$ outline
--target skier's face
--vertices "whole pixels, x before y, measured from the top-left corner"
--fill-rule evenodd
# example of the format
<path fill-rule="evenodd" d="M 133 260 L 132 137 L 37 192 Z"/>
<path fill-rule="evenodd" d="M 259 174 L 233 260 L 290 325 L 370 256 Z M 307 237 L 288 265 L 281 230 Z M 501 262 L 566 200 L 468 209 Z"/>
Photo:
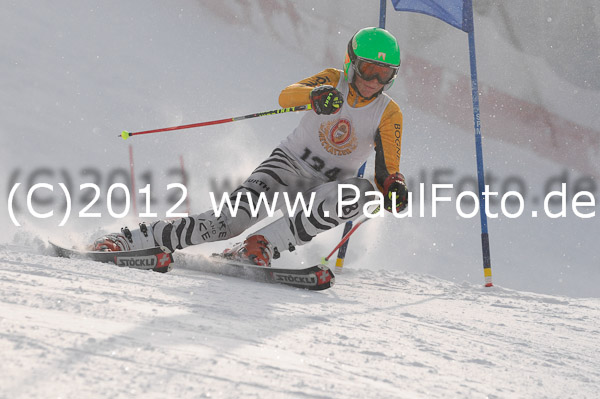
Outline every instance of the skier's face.
<path fill-rule="evenodd" d="M 380 84 L 377 79 L 374 79 L 367 81 L 362 78 L 356 74 L 355 77 L 355 83 L 357 90 L 358 88 L 359 93 L 362 97 L 369 98 L 374 95 L 378 92 L 383 89 L 384 85 Z"/>

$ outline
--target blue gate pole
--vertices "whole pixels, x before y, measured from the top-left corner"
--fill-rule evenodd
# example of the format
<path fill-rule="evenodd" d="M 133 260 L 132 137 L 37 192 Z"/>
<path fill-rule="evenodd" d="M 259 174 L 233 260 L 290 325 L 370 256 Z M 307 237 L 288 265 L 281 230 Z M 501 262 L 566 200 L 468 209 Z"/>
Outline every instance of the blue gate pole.
<path fill-rule="evenodd" d="M 335 266 L 336 272 L 342 272 L 347 249 L 349 243 L 349 239 L 339 248 L 338 252 Z M 380 10 L 379 27 L 385 30 L 386 18 L 386 0 L 380 0 Z M 352 221 L 348 221 L 345 225 L 342 237 L 345 237 L 346 235 L 351 229 L 353 225 Z M 364 175 L 366 167 L 366 161 L 359 169 L 357 175 L 358 177 L 362 178 Z"/>
<path fill-rule="evenodd" d="M 476 156 L 479 196 L 482 250 L 485 286 L 492 287 L 491 259 L 490 254 L 488 229 L 487 216 L 485 210 L 485 199 L 483 194 L 485 190 L 485 182 L 483 160 L 482 144 L 480 110 L 478 88 L 475 47 L 472 0 L 466 0 L 465 5 L 469 9 L 465 11 L 470 15 L 470 24 L 468 31 L 469 50 L 473 107 L 475 134 Z"/>
<path fill-rule="evenodd" d="M 380 0 L 380 11 L 379 28 L 385 29 L 386 23 L 386 1 L 388 0 Z"/>

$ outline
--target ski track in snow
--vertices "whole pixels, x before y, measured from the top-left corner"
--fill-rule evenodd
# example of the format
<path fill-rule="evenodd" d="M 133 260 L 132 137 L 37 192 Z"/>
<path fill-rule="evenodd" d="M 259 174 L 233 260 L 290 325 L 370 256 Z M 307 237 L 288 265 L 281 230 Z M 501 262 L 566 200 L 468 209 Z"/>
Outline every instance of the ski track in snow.
<path fill-rule="evenodd" d="M 194 265 L 190 260 L 166 275 L 79 260 L 60 259 L 10 246 L 0 246 L 0 398 L 144 397 L 345 398 L 423 398 L 450 397 L 597 398 L 600 391 L 600 357 L 598 353 L 600 301 L 526 293 L 496 287 L 488 289 L 466 283 L 457 284 L 432 277 L 393 271 L 344 270 L 331 290 L 315 292 L 190 270 Z"/>

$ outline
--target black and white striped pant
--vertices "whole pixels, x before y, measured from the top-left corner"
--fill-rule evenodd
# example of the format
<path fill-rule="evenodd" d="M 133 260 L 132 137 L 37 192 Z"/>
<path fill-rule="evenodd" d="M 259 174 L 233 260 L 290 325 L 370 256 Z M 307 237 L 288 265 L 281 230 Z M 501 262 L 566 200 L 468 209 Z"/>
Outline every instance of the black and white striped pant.
<path fill-rule="evenodd" d="M 375 189 L 367 179 L 355 177 L 339 181 L 329 182 L 319 179 L 309 172 L 293 157 L 281 148 L 276 148 L 268 158 L 257 167 L 241 186 L 231 193 L 230 200 L 234 204 L 238 193 L 241 193 L 239 209 L 235 217 L 231 216 L 228 207 L 223 207 L 221 215 L 217 218 L 213 210 L 168 222 L 160 221 L 153 224 L 153 233 L 156 242 L 172 250 L 184 248 L 188 246 L 228 239 L 239 235 L 268 215 L 265 207 L 261 206 L 257 215 L 253 217 L 247 196 L 248 192 L 255 205 L 262 192 L 270 205 L 274 202 L 276 192 L 279 192 L 275 208 L 283 210 L 284 216 L 255 233 L 262 234 L 281 252 L 292 246 L 305 244 L 318 234 L 347 221 L 357 219 L 362 213 L 363 206 L 367 200 L 364 194 Z M 352 184 L 357 187 L 361 194 L 358 203 L 342 208 L 341 214 L 337 215 L 338 195 L 338 187 L 339 183 Z M 283 195 L 286 191 L 292 206 L 298 193 L 302 193 L 308 205 L 311 193 L 315 193 L 312 213 L 308 216 L 304 214 L 302 207 L 298 206 L 294 214 L 290 215 L 285 205 Z M 355 192 L 348 192 L 348 196 L 355 197 Z"/>

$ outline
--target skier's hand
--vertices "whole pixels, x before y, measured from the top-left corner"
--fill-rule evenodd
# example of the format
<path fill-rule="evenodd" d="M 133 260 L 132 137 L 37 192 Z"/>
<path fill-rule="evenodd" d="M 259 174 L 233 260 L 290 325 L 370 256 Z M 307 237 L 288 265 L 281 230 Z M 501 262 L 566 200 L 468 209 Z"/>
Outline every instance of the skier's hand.
<path fill-rule="evenodd" d="M 394 201 L 396 206 L 396 212 L 400 212 L 406 208 L 407 204 L 408 191 L 405 182 L 404 176 L 400 173 L 395 173 L 389 175 L 385 180 L 383 185 L 384 193 L 384 206 L 387 211 L 392 212 Z"/>
<path fill-rule="evenodd" d="M 337 113 L 341 108 L 344 102 L 342 93 L 332 86 L 328 85 L 325 85 L 314 88 L 310 93 L 310 99 L 312 108 L 317 114 L 322 115 L 320 114 L 328 115 Z"/>

